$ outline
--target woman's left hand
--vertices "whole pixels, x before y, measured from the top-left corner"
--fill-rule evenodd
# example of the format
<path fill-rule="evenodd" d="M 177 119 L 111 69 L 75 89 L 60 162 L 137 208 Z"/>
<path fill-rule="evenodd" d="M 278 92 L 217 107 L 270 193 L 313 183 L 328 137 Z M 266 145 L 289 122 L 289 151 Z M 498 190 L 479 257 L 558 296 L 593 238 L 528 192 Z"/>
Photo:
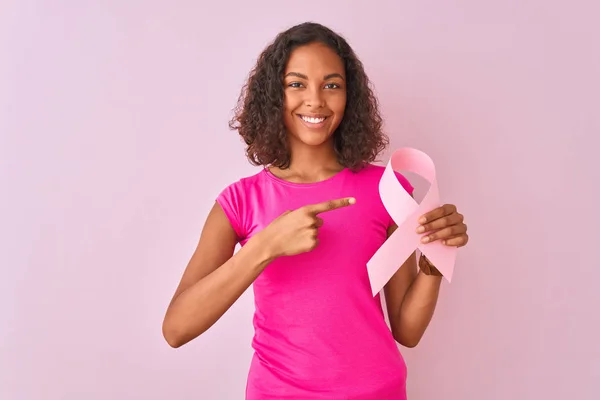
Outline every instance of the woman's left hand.
<path fill-rule="evenodd" d="M 417 228 L 417 233 L 428 233 L 421 238 L 421 243 L 429 243 L 440 239 L 444 245 L 457 247 L 461 247 L 466 245 L 468 241 L 467 227 L 464 221 L 464 216 L 457 212 L 456 206 L 451 204 L 445 204 L 421 216 L 419 220 L 420 225 Z"/>

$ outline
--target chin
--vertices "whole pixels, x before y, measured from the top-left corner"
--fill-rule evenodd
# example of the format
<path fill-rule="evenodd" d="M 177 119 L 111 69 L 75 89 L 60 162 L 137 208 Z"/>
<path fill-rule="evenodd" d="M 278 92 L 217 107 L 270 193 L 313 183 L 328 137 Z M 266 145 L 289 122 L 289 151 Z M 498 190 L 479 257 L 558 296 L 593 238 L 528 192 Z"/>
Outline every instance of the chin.
<path fill-rule="evenodd" d="M 300 132 L 293 136 L 297 137 L 295 138 L 304 144 L 310 146 L 320 146 L 330 142 L 333 135 L 327 132 L 308 131 L 310 132 Z"/>

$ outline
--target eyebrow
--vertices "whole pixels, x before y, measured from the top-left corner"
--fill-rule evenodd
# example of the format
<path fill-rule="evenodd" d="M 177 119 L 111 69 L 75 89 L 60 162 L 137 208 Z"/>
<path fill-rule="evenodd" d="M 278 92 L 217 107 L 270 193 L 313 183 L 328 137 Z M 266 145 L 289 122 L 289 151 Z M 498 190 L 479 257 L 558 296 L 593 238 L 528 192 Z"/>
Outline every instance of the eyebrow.
<path fill-rule="evenodd" d="M 298 77 L 302 79 L 308 80 L 308 77 L 305 75 L 300 73 L 294 72 L 289 72 L 289 73 L 285 75 L 285 77 L 290 76 L 294 76 Z M 343 80 L 344 80 L 343 76 L 341 74 L 337 73 L 332 73 L 324 76 L 324 80 L 327 80 L 332 78 L 337 77 Z"/>

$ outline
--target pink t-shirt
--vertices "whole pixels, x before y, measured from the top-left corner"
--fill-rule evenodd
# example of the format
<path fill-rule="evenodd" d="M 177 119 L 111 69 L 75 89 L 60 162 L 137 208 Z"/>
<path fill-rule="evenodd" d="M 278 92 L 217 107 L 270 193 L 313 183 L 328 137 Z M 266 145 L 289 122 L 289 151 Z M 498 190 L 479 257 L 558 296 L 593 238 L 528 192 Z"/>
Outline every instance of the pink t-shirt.
<path fill-rule="evenodd" d="M 276 177 L 266 169 L 252 176 L 239 180 L 223 190 L 217 199 L 230 221 L 242 245 L 284 211 L 307 205 L 344 197 L 356 197 L 355 205 L 320 214 L 325 224 L 319 229 L 319 246 L 313 251 L 290 257 L 279 258 L 269 265 L 253 284 L 255 302 L 253 350 L 254 354 L 249 373 L 246 392 L 246 400 L 322 399 L 337 400 L 406 400 L 406 366 L 385 320 L 379 296 L 372 297 L 365 264 L 386 239 L 388 227 L 394 223 L 380 200 L 378 186 L 384 167 L 370 165 L 356 173 L 346 168 L 326 181 L 309 184 L 291 183 Z M 412 194 L 413 187 L 401 174 L 396 175 L 406 190 Z"/>

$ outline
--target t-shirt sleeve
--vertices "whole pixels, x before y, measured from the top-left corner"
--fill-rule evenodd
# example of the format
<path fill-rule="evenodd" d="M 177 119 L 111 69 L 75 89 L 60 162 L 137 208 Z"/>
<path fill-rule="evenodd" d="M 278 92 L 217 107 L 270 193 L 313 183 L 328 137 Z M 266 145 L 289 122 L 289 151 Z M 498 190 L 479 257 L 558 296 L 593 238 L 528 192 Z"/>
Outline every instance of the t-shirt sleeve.
<path fill-rule="evenodd" d="M 241 187 L 241 182 L 237 182 L 228 186 L 220 192 L 215 201 L 220 205 L 228 219 L 237 236 L 239 241 L 245 239 L 246 235 L 243 222 L 244 218 L 243 213 L 242 215 L 244 202 L 243 197 L 243 191 Z"/>

